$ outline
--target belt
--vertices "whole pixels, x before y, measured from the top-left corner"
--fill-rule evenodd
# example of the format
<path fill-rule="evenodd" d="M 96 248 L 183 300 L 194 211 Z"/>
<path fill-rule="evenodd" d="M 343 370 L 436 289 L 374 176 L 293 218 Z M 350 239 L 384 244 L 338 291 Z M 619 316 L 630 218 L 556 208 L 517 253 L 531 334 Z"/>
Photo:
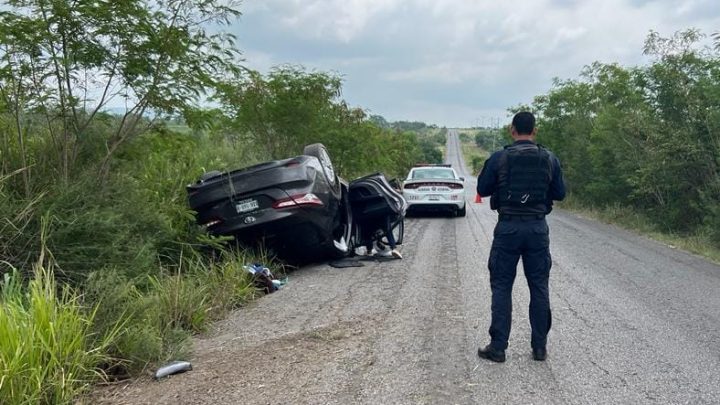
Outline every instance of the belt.
<path fill-rule="evenodd" d="M 521 215 L 509 214 L 499 214 L 498 219 L 500 221 L 511 221 L 515 220 L 520 221 L 524 221 L 541 220 L 545 218 L 545 214 L 525 214 Z"/>

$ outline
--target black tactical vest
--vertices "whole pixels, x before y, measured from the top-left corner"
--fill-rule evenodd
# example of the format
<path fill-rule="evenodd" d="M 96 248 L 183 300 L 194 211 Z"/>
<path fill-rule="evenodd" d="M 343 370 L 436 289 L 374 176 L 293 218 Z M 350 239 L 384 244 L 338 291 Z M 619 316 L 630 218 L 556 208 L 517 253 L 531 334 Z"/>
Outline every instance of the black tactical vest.
<path fill-rule="evenodd" d="M 498 210 L 500 214 L 512 215 L 545 214 L 549 213 L 548 200 L 549 185 L 552 178 L 552 165 L 550 153 L 543 146 L 532 143 L 521 143 L 506 146 L 499 158 L 498 173 L 498 186 L 495 193 L 491 197 L 491 207 Z"/>

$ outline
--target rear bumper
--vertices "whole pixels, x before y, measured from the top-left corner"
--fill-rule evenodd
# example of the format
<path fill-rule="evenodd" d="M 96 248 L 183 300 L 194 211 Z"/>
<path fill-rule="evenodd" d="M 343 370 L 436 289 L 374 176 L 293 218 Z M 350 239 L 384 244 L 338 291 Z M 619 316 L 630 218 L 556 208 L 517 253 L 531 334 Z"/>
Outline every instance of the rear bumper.
<path fill-rule="evenodd" d="M 464 189 L 452 192 L 437 193 L 437 194 L 420 193 L 404 190 L 403 195 L 408 204 L 408 210 L 427 209 L 462 209 L 466 205 Z"/>
<path fill-rule="evenodd" d="M 330 212 L 326 206 L 321 207 L 297 207 L 281 209 L 270 208 L 233 217 L 215 225 L 207 227 L 208 232 L 217 235 L 231 235 L 241 242 L 251 243 L 259 241 L 284 245 L 308 246 L 326 243 L 332 234 L 335 212 Z"/>
<path fill-rule="evenodd" d="M 412 213 L 417 212 L 441 212 L 454 211 L 464 208 L 456 204 L 441 203 L 443 204 L 413 204 L 409 206 L 408 211 Z"/>

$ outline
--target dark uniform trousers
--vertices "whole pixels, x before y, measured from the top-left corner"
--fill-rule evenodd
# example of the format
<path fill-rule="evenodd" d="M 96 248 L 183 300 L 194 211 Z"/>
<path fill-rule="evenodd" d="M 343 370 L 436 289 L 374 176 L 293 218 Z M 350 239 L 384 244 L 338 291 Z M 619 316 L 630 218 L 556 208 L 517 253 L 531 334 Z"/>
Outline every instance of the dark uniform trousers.
<path fill-rule="evenodd" d="M 549 250 L 549 229 L 545 219 L 515 219 L 503 220 L 502 215 L 494 230 L 494 237 L 488 263 L 492 293 L 492 318 L 489 333 L 491 337 L 491 347 L 501 351 L 507 348 L 511 328 L 512 290 L 519 260 L 522 256 L 524 272 L 529 286 L 530 296 L 529 318 L 532 330 L 531 344 L 532 348 L 544 348 L 551 325 L 551 314 L 549 300 L 549 288 L 548 284 L 551 265 L 551 258 Z"/>

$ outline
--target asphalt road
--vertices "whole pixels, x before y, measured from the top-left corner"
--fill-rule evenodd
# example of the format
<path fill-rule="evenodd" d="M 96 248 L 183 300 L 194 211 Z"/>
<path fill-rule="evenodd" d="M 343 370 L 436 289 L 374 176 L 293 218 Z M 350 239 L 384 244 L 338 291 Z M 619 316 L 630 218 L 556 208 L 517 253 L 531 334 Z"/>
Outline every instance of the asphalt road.
<path fill-rule="evenodd" d="M 720 267 L 697 257 L 611 226 L 557 210 L 549 216 L 553 262 L 551 277 L 551 303 L 554 316 L 546 363 L 531 360 L 527 288 L 520 268 L 515 286 L 513 327 L 506 363 L 496 364 L 477 358 L 476 349 L 488 342 L 490 291 L 486 264 L 496 216 L 487 203 L 473 204 L 476 175 L 463 168 L 456 131 L 449 131 L 447 160 L 466 175 L 468 209 L 467 218 L 432 217 L 407 219 L 402 261 L 366 262 L 364 267 L 339 269 L 319 264 L 291 273 L 289 285 L 218 324 L 216 330 L 196 340 L 193 359 L 194 370 L 159 383 L 146 379 L 101 391 L 96 401 L 107 403 L 328 404 L 720 404 Z"/>

